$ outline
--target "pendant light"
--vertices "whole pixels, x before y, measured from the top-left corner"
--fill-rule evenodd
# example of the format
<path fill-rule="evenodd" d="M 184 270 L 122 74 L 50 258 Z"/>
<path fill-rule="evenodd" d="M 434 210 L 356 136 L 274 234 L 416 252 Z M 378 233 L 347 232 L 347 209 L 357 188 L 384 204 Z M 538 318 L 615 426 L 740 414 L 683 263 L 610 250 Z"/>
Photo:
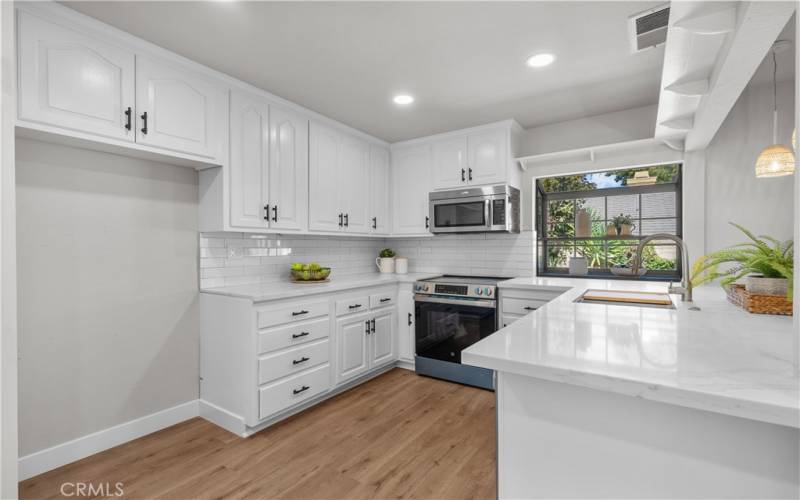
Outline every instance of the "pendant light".
<path fill-rule="evenodd" d="M 762 178 L 784 176 L 793 174 L 795 170 L 795 157 L 791 149 L 782 144 L 778 144 L 777 137 L 777 64 L 776 53 L 783 50 L 788 47 L 791 42 L 784 40 L 779 40 L 774 43 L 772 48 L 773 64 L 773 140 L 771 145 L 763 149 L 756 160 L 755 169 L 756 177 Z"/>

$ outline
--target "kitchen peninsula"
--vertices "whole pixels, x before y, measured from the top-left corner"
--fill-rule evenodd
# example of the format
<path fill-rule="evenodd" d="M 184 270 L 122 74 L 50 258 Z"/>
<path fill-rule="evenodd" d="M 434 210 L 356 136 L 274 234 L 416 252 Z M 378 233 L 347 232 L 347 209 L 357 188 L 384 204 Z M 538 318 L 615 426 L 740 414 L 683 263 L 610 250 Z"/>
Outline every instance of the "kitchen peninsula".
<path fill-rule="evenodd" d="M 586 289 L 666 292 L 667 283 L 654 283 L 533 277 L 502 282 L 500 294 L 513 290 L 562 290 L 562 295 L 462 352 L 464 363 L 497 371 L 498 451 L 498 498 L 603 497 L 607 498 L 644 497 L 693 498 L 701 497 L 794 498 L 798 490 L 798 445 L 800 421 L 797 377 L 791 360 L 793 327 L 791 317 L 752 315 L 729 304 L 718 286 L 695 289 L 695 311 L 673 294 L 674 309 L 575 302 Z"/>

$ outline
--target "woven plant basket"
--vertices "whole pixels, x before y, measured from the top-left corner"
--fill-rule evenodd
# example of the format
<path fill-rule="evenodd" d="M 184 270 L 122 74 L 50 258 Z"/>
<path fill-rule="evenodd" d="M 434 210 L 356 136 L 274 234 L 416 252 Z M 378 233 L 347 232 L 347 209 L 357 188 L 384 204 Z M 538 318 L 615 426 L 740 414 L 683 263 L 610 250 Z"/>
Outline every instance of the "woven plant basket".
<path fill-rule="evenodd" d="M 792 315 L 792 301 L 783 296 L 765 295 L 758 295 L 747 292 L 744 285 L 734 284 L 726 287 L 727 298 L 730 302 L 746 310 L 751 313 L 762 314 L 785 315 Z"/>

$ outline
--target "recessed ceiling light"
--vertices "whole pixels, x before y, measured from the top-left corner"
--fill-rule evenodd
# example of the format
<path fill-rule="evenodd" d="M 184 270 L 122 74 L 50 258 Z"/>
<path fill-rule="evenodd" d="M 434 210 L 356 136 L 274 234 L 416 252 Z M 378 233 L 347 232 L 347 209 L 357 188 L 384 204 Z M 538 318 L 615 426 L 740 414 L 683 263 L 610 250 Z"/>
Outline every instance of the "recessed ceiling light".
<path fill-rule="evenodd" d="M 526 61 L 526 64 L 530 67 L 537 68 L 547 66 L 553 63 L 556 57 L 552 54 L 546 53 L 541 53 L 530 56 Z"/>
<path fill-rule="evenodd" d="M 400 95 L 395 95 L 393 98 L 394 103 L 400 105 L 408 105 L 414 102 L 414 97 L 410 95 L 404 94 L 398 94 Z"/>

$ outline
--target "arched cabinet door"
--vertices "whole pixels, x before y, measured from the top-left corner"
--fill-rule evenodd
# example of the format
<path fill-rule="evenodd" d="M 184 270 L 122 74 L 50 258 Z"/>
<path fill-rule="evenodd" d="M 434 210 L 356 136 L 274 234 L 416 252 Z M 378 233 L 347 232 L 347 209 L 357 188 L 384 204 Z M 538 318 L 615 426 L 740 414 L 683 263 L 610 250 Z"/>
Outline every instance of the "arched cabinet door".
<path fill-rule="evenodd" d="M 128 116 L 135 112 L 135 55 L 101 39 L 89 36 L 46 21 L 24 11 L 18 11 L 19 119 L 125 141 L 134 141 L 135 137 L 132 124 L 128 128 Z"/>
<path fill-rule="evenodd" d="M 269 161 L 269 108 L 267 103 L 260 98 L 239 92 L 233 92 L 231 96 L 230 129 L 231 138 L 229 175 L 230 191 L 230 223 L 232 227 L 243 228 L 266 229 L 269 225 L 270 212 L 268 207 L 269 175 L 268 169 Z"/>
<path fill-rule="evenodd" d="M 304 115 L 271 104 L 270 109 L 270 161 L 269 172 L 270 182 L 269 201 L 271 206 L 270 227 L 274 229 L 305 230 L 308 226 L 308 120 Z"/>
<path fill-rule="evenodd" d="M 137 103 L 136 138 L 138 143 L 185 153 L 221 160 L 224 154 L 227 134 L 227 107 L 228 93 L 226 89 L 200 76 L 177 66 L 164 64 L 141 56 L 136 56 L 136 99 Z"/>

